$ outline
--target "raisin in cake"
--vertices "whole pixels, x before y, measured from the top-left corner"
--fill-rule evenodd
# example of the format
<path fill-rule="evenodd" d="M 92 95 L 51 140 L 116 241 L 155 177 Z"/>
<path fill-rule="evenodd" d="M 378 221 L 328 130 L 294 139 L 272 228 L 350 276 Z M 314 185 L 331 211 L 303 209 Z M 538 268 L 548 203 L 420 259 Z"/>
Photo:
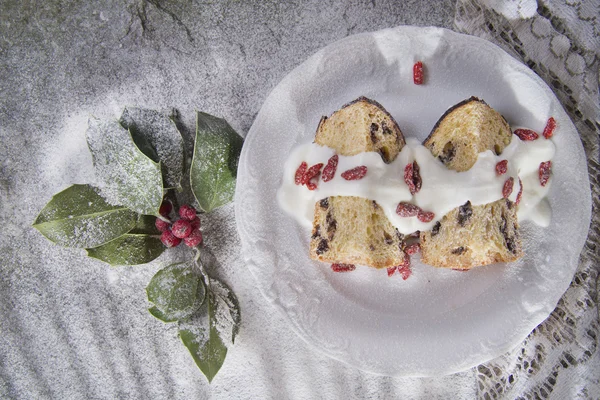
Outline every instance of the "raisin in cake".
<path fill-rule="evenodd" d="M 310 255 L 312 259 L 333 263 L 357 264 L 380 268 L 385 268 L 400 265 L 404 261 L 403 249 L 404 245 L 403 237 L 387 218 L 382 210 L 374 200 L 351 196 L 332 196 L 320 200 L 315 205 L 315 213 L 310 248 Z M 329 117 L 323 117 L 318 126 L 314 143 L 332 148 L 340 155 L 349 156 L 372 151 L 380 154 L 384 162 L 389 163 L 393 161 L 405 144 L 404 136 L 392 117 L 379 103 L 361 96 L 356 100 L 344 106 Z"/>
<path fill-rule="evenodd" d="M 440 221 L 436 223 L 431 231 L 421 232 L 420 236 L 423 262 L 433 266 L 467 270 L 473 267 L 500 262 L 513 262 L 522 256 L 522 247 L 519 235 L 516 205 L 507 199 L 501 199 L 490 204 L 473 206 L 468 202 L 445 215 Z M 508 124 L 502 116 L 478 98 L 472 97 L 449 109 L 437 122 L 428 138 L 424 141 L 424 145 L 450 169 L 461 172 L 469 170 L 476 162 L 480 152 L 490 150 L 499 155 L 510 142 L 512 138 L 512 133 Z"/>

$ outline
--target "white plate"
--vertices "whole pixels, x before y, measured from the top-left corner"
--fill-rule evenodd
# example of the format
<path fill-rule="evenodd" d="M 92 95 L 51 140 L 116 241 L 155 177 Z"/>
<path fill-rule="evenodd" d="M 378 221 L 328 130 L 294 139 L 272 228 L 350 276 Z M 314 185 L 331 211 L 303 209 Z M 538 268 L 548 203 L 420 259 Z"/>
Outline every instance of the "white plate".
<path fill-rule="evenodd" d="M 247 136 L 240 160 L 235 200 L 237 225 L 241 238 L 243 256 L 263 295 L 286 315 L 295 331 L 310 344 L 332 357 L 364 370 L 388 375 L 427 376 L 457 372 L 489 360 L 515 347 L 552 311 L 571 281 L 589 227 L 591 202 L 585 155 L 576 130 L 552 92 L 536 74 L 488 41 L 438 28 L 399 27 L 374 33 L 352 36 L 325 47 L 291 72 L 269 95 Z M 351 273 L 333 273 L 328 265 L 310 260 L 308 256 L 309 231 L 301 227 L 277 206 L 276 192 L 281 183 L 284 161 L 294 146 L 312 140 L 320 117 L 331 113 L 361 95 L 377 100 L 394 116 L 405 135 L 423 140 L 447 108 L 472 95 L 482 98 L 507 118 L 512 126 L 525 126 L 541 132 L 549 116 L 554 116 L 559 126 L 554 138 L 557 149 L 549 198 L 553 214 L 551 225 L 544 229 L 532 224 L 522 224 L 526 256 L 518 262 L 481 267 L 467 273 L 437 269 L 413 260 L 413 275 L 405 282 L 397 275 L 389 279 L 385 271 L 362 267 Z M 422 59 L 426 69 L 426 84 L 419 86 L 412 84 L 412 65 Z"/>

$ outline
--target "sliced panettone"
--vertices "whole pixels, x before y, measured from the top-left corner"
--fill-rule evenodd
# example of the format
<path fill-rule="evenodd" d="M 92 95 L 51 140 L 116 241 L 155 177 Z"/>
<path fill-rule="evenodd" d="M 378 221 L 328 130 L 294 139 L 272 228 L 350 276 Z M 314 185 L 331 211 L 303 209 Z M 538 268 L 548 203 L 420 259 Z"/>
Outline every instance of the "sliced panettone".
<path fill-rule="evenodd" d="M 518 230 L 517 206 L 505 198 L 489 204 L 473 206 L 468 202 L 445 215 L 434 227 L 431 231 L 421 232 L 420 237 L 423 262 L 432 266 L 459 269 L 468 269 L 478 266 L 501 262 L 513 262 L 522 256 L 522 246 Z M 512 139 L 512 132 L 503 117 L 481 100 L 471 97 L 448 110 L 439 120 L 423 144 L 450 169 L 461 172 L 469 169 L 475 164 L 479 152 L 492 150 L 499 156 Z"/>
<path fill-rule="evenodd" d="M 385 268 L 400 265 L 404 259 L 402 236 L 390 222 L 376 202 L 365 198 L 346 196 L 334 196 L 319 200 L 315 205 L 315 213 L 310 248 L 310 258 L 324 262 L 365 265 L 377 268 Z M 392 162 L 405 144 L 404 136 L 392 116 L 378 103 L 364 97 L 347 104 L 327 118 L 323 117 L 320 122 L 315 137 L 315 143 L 332 148 L 340 155 L 348 156 L 371 151 L 378 152 L 386 163 Z"/>
<path fill-rule="evenodd" d="M 332 196 L 317 202 L 315 206 L 315 213 L 310 250 L 312 258 L 325 262 L 366 265 L 378 268 L 389 267 L 399 265 L 403 260 L 403 235 L 392 225 L 376 202 L 359 197 L 343 196 Z"/>
<path fill-rule="evenodd" d="M 476 163 L 479 153 L 488 150 L 493 150 L 498 156 L 511 141 L 512 137 L 512 132 L 507 122 L 501 115 L 482 100 L 472 97 L 453 106 L 442 115 L 423 144 L 450 169 L 461 172 L 469 170 Z"/>

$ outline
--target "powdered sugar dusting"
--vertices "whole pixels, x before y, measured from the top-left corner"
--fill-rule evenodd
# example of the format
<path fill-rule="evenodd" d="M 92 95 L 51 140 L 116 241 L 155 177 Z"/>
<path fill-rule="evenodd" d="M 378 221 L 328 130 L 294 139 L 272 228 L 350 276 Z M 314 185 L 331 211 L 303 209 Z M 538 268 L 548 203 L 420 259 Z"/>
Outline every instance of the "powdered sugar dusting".
<path fill-rule="evenodd" d="M 163 197 L 162 180 L 160 166 L 144 155 L 137 147 L 133 141 L 129 132 L 115 120 L 102 120 L 91 117 L 89 121 L 89 126 L 86 134 L 88 143 L 94 162 L 96 172 L 102 182 L 101 192 L 110 204 L 123 205 L 141 214 L 157 215 Z"/>

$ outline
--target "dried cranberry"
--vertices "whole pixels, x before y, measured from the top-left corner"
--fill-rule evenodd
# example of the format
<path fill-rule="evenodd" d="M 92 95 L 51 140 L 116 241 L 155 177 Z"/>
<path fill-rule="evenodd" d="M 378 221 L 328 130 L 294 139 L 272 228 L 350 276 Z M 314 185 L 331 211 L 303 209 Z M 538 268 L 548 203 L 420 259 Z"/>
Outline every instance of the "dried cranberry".
<path fill-rule="evenodd" d="M 412 163 L 410 163 L 405 166 L 404 175 L 404 180 L 408 187 L 411 195 L 413 195 L 419 192 L 421 188 L 422 184 L 422 180 L 420 174 L 420 169 L 417 162 L 415 161 Z"/>
<path fill-rule="evenodd" d="M 499 177 L 507 172 L 508 160 L 502 160 L 496 164 L 496 173 Z"/>
<path fill-rule="evenodd" d="M 400 202 L 397 207 L 396 212 L 400 217 L 413 217 L 418 215 L 419 211 L 421 211 L 421 209 L 417 206 L 413 204 L 404 202 Z"/>
<path fill-rule="evenodd" d="M 335 263 L 331 265 L 331 269 L 335 272 L 350 272 L 355 270 L 356 269 L 355 265 L 351 264 Z"/>
<path fill-rule="evenodd" d="M 514 134 L 518 136 L 521 140 L 526 141 L 532 141 L 538 139 L 539 135 L 535 131 L 528 129 L 515 129 Z"/>
<path fill-rule="evenodd" d="M 433 212 L 426 211 L 420 210 L 418 213 L 417 217 L 419 220 L 420 221 L 426 223 L 430 222 L 434 219 L 435 215 Z"/>
<path fill-rule="evenodd" d="M 312 191 L 316 189 L 317 188 L 317 184 L 313 182 L 307 182 L 306 185 L 308 189 Z"/>
<path fill-rule="evenodd" d="M 539 179 L 541 186 L 546 186 L 549 180 L 551 172 L 552 165 L 552 161 L 548 161 L 540 163 L 539 170 Z"/>
<path fill-rule="evenodd" d="M 515 204 L 518 205 L 519 205 L 520 202 L 522 197 L 523 189 L 523 185 L 521 180 L 519 177 L 519 182 L 520 188 L 516 198 Z"/>
<path fill-rule="evenodd" d="M 347 180 L 358 180 L 363 179 L 367 172 L 367 167 L 365 166 L 359 166 L 352 169 L 346 171 L 341 174 L 342 178 L 346 179 Z"/>
<path fill-rule="evenodd" d="M 328 162 L 323 171 L 322 175 L 322 179 L 325 183 L 326 182 L 330 181 L 334 176 L 337 169 L 338 162 L 339 158 L 338 155 L 333 155 L 328 161 Z"/>
<path fill-rule="evenodd" d="M 308 167 L 307 163 L 303 161 L 300 165 L 296 171 L 295 176 L 295 184 L 298 185 L 302 185 L 303 183 L 304 176 Z"/>
<path fill-rule="evenodd" d="M 194 220 L 190 221 L 191 225 L 193 230 L 199 229 L 201 225 L 201 222 L 199 217 L 196 217 Z"/>
<path fill-rule="evenodd" d="M 388 277 L 391 277 L 396 271 L 398 267 L 394 266 L 395 267 L 388 267 L 387 270 Z"/>
<path fill-rule="evenodd" d="M 323 168 L 323 163 L 317 163 L 309 168 L 304 175 L 304 183 L 308 182 L 313 178 L 317 177 L 321 171 L 322 166 Z"/>
<path fill-rule="evenodd" d="M 554 118 L 550 117 L 548 120 L 543 132 L 543 134 L 544 138 L 549 139 L 553 136 L 554 131 L 556 127 L 556 122 Z"/>
<path fill-rule="evenodd" d="M 398 267 L 398 271 L 401 275 L 403 280 L 406 280 L 411 276 L 412 272 L 410 265 L 406 266 Z"/>
<path fill-rule="evenodd" d="M 420 252 L 421 251 L 421 247 L 419 243 L 414 243 L 406 247 L 405 252 L 409 255 L 413 255 Z"/>
<path fill-rule="evenodd" d="M 508 198 L 511 194 L 513 190 L 514 183 L 514 179 L 513 177 L 509 177 L 505 182 L 503 186 L 502 193 L 502 194 L 504 198 Z"/>
<path fill-rule="evenodd" d="M 424 80 L 423 62 L 419 61 L 414 64 L 413 69 L 413 78 L 414 84 L 419 85 L 423 84 Z"/>

